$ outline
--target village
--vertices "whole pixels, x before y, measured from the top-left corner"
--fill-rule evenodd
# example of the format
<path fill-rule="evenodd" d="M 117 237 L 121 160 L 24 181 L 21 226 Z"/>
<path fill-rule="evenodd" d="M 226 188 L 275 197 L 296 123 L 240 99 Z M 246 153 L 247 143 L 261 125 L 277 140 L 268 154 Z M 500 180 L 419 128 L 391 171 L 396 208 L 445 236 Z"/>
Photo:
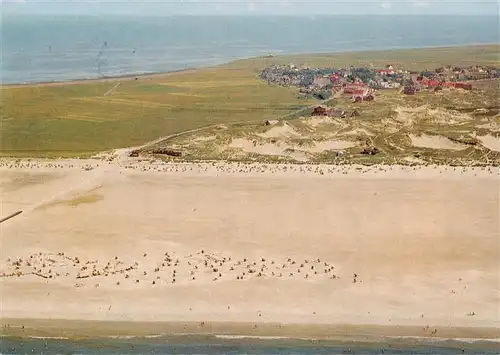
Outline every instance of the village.
<path fill-rule="evenodd" d="M 403 94 L 414 95 L 423 90 L 439 91 L 445 88 L 457 88 L 472 91 L 473 85 L 470 81 L 498 78 L 500 77 L 500 71 L 497 67 L 485 66 L 473 66 L 463 67 L 451 66 L 439 67 L 432 71 L 423 71 L 419 72 L 402 69 L 397 69 L 391 65 L 387 65 L 383 68 L 350 67 L 346 69 L 324 68 L 311 68 L 305 65 L 297 66 L 293 64 L 286 65 L 274 65 L 263 70 L 259 77 L 270 85 L 291 86 L 299 87 L 299 95 L 304 98 L 314 97 L 320 100 L 326 100 L 333 96 L 341 95 L 352 98 L 353 102 L 374 101 L 376 90 L 397 89 Z M 319 110 L 322 114 L 327 112 Z"/>

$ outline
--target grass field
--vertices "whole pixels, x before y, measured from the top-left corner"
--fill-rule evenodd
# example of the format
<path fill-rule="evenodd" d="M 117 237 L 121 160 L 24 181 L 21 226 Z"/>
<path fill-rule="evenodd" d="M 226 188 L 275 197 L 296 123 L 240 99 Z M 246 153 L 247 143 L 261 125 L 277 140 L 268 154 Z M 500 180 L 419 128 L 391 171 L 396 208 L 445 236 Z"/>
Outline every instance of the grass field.
<path fill-rule="evenodd" d="M 274 63 L 290 63 L 337 67 L 349 65 L 378 66 L 390 63 L 395 66 L 411 69 L 430 69 L 443 64 L 461 65 L 476 64 L 498 65 L 498 45 L 484 46 L 350 53 L 330 55 L 310 55 L 244 59 L 216 67 L 176 73 L 144 76 L 134 80 L 130 78 L 87 81 L 71 83 L 6 86 L 1 88 L 2 107 L 0 132 L 1 136 L 1 156 L 55 157 L 60 156 L 85 156 L 100 151 L 116 148 L 140 145 L 160 137 L 201 127 L 218 124 L 228 125 L 237 130 L 241 126 L 255 125 L 266 119 L 278 118 L 315 102 L 298 98 L 296 89 L 270 86 L 258 79 L 258 72 L 263 68 Z M 385 108 L 381 107 L 372 111 L 374 120 L 380 120 Z"/>
<path fill-rule="evenodd" d="M 124 80 L 112 91 L 118 81 L 87 81 L 74 84 L 46 85 L 34 85 L 23 87 L 2 87 L 2 123 L 1 128 L 2 142 L 2 155 L 27 156 L 77 156 L 115 148 L 139 145 L 159 137 L 209 125 L 236 122 L 254 122 L 281 116 L 314 101 L 299 100 L 294 90 L 268 86 L 257 79 L 253 71 L 225 68 L 214 68 L 196 71 L 128 80 Z"/>

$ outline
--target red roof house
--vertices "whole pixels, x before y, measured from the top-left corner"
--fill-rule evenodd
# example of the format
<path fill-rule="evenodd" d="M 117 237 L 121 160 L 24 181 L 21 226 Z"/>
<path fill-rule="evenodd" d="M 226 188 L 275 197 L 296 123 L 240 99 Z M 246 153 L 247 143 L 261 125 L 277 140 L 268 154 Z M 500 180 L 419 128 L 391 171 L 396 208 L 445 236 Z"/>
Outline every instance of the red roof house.
<path fill-rule="evenodd" d="M 365 84 L 361 82 L 357 82 L 359 83 L 352 83 L 345 86 L 343 90 L 344 94 L 353 94 L 357 91 L 361 90 L 365 90 Z"/>
<path fill-rule="evenodd" d="M 340 76 L 336 74 L 332 74 L 329 78 L 332 84 L 333 83 L 334 83 L 338 81 L 340 77 Z"/>
<path fill-rule="evenodd" d="M 436 87 L 441 85 L 440 81 L 432 79 L 431 80 L 427 79 L 422 79 L 420 82 L 421 85 L 430 88 Z"/>
<path fill-rule="evenodd" d="M 394 70 L 392 69 L 379 69 L 378 68 L 377 73 L 384 75 L 392 75 L 394 74 Z"/>
<path fill-rule="evenodd" d="M 430 87 L 436 87 L 440 85 L 440 82 L 437 80 L 429 80 L 428 85 Z"/>

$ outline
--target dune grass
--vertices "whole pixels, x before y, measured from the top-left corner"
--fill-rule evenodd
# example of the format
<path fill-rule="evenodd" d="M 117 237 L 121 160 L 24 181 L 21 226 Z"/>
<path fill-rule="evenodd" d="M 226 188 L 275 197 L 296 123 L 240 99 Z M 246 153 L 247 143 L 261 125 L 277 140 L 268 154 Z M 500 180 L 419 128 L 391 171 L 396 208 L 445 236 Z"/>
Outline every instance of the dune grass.
<path fill-rule="evenodd" d="M 431 69 L 442 64 L 465 65 L 472 63 L 498 65 L 498 45 L 428 49 L 348 53 L 329 55 L 325 54 L 244 59 L 216 67 L 176 73 L 152 75 L 135 78 L 85 81 L 72 83 L 1 86 L 0 156 L 37 157 L 84 157 L 100 151 L 123 147 L 136 146 L 163 136 L 216 124 L 257 123 L 267 119 L 277 118 L 314 103 L 314 99 L 308 100 L 298 99 L 296 88 L 286 88 L 268 85 L 258 79 L 258 72 L 266 66 L 277 63 L 307 64 L 313 67 L 330 66 L 380 66 L 388 63 L 410 69 Z"/>
<path fill-rule="evenodd" d="M 498 92 L 500 80 L 491 79 L 477 83 L 479 88 L 471 91 L 448 89 L 438 92 L 424 90 L 417 95 L 411 96 L 402 94 L 399 89 L 379 90 L 375 100 L 370 102 L 354 103 L 349 96 L 342 96 L 329 103 L 330 107 L 342 108 L 348 115 L 356 109 L 362 115 L 343 118 L 332 118 L 312 117 L 306 112 L 300 117 L 292 117 L 272 127 L 261 124 L 231 125 L 224 129 L 215 128 L 177 137 L 166 142 L 157 143 L 157 147 L 174 147 L 183 152 L 182 160 L 225 160 L 270 162 L 299 161 L 286 148 L 281 148 L 283 154 L 277 155 L 275 151 L 280 147 L 292 146 L 296 154 L 308 150 L 303 147 L 327 141 L 353 142 L 355 146 L 345 149 L 346 158 L 337 158 L 335 149 L 309 154 L 308 161 L 314 163 L 349 163 L 372 164 L 379 163 L 396 164 L 432 163 L 454 165 L 500 165 L 500 152 L 489 148 L 482 143 L 483 137 L 491 137 L 492 141 L 500 140 L 500 130 Z M 254 144 L 275 146 L 271 153 L 256 154 L 248 150 L 230 149 L 231 139 L 242 138 Z M 375 156 L 362 154 L 362 149 L 367 145 L 374 146 L 379 150 Z M 415 146 L 412 137 L 425 140 L 427 145 Z M 277 135 L 267 136 L 262 134 L 274 129 Z M 285 134 L 289 131 L 294 132 L 293 138 Z"/>

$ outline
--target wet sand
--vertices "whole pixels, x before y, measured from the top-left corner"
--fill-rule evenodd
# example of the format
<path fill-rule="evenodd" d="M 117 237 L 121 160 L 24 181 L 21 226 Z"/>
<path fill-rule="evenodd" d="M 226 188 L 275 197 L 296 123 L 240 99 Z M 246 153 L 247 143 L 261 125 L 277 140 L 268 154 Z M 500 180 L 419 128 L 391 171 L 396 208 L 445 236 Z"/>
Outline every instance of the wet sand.
<path fill-rule="evenodd" d="M 477 342 L 491 340 L 495 343 L 500 341 L 500 330 L 496 328 L 479 327 L 475 328 L 459 327 L 448 327 L 441 329 L 439 336 L 431 337 L 426 336 L 423 327 L 407 326 L 352 325 L 326 324 L 300 324 L 229 322 L 126 322 L 110 321 L 93 321 L 49 319 L 4 319 L 3 328 L 3 333 L 8 336 L 19 337 L 34 337 L 58 339 L 113 338 L 121 339 L 144 338 L 158 338 L 172 336 L 203 336 L 214 335 L 220 339 L 234 340 L 243 338 L 268 340 L 291 339 L 314 339 L 319 340 L 377 342 L 381 341 L 406 343 L 417 342 L 424 342 L 432 339 L 437 340 L 452 339 Z"/>
<path fill-rule="evenodd" d="M 315 328 L 316 335 L 336 333 L 334 329 L 349 323 L 355 329 L 384 329 L 375 334 L 432 337 L 499 338 L 499 168 L 403 167 L 345 167 L 302 165 L 273 165 L 212 163 L 196 164 L 165 164 L 120 159 L 110 162 L 98 160 L 20 161 L 1 160 L 2 217 L 21 208 L 25 213 L 0 225 L 2 236 L 0 263 L 3 324 L 35 324 L 49 318 L 53 327 L 68 328 L 62 320 L 117 321 L 134 331 L 154 332 L 155 323 L 131 325 L 127 322 L 173 322 L 179 328 L 199 331 L 201 322 L 221 326 L 222 334 L 247 334 L 252 331 L 267 335 L 300 336 Z"/>

